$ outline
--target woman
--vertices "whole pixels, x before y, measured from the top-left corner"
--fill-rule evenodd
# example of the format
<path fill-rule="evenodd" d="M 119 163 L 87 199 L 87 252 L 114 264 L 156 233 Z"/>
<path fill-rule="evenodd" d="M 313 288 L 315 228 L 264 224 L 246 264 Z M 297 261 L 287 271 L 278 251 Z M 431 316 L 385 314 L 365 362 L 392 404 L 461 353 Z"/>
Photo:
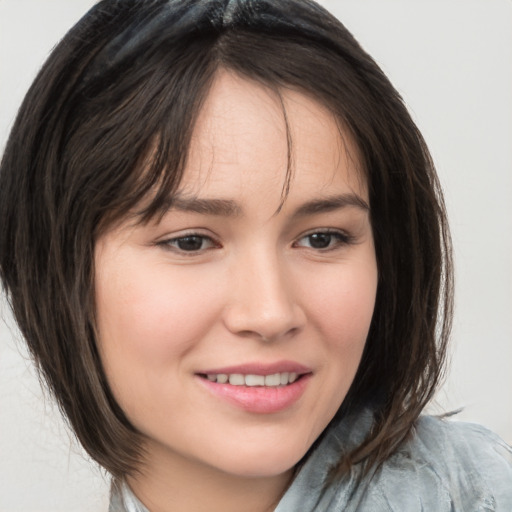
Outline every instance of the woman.
<path fill-rule="evenodd" d="M 486 430 L 418 416 L 433 394 L 442 371 L 451 318 L 451 271 L 449 238 L 441 192 L 426 146 L 393 87 L 340 23 L 315 4 L 307 1 L 151 1 L 100 2 L 58 45 L 29 92 L 11 134 L 0 171 L 1 214 L 6 223 L 0 239 L 2 279 L 18 323 L 48 383 L 87 452 L 114 476 L 111 510 L 387 510 L 467 510 L 511 508 L 511 449 Z"/>

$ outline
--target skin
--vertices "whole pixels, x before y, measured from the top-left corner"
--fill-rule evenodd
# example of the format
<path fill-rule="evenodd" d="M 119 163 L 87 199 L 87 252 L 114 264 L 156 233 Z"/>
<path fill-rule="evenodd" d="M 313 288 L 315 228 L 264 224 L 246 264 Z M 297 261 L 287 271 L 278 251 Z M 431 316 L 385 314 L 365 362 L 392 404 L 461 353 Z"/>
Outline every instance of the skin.
<path fill-rule="evenodd" d="M 127 478 L 132 490 L 152 512 L 177 510 L 198 511 L 271 511 L 291 480 L 294 467 L 336 413 L 353 381 L 364 347 L 374 307 L 378 276 L 368 205 L 368 193 L 359 168 L 356 146 L 346 132 L 342 138 L 337 121 L 325 107 L 301 93 L 283 89 L 281 100 L 265 87 L 223 70 L 217 76 L 195 126 L 186 171 L 179 190 L 183 208 L 170 208 L 161 221 L 139 226 L 127 221 L 109 230 L 98 240 L 95 255 L 99 350 L 113 394 L 131 422 L 146 438 L 147 457 L 139 474 Z M 309 369 L 308 379 L 300 398 L 284 410 L 267 414 L 250 412 L 212 393 L 197 374 L 208 369 L 258 362 L 263 365 L 285 360 L 298 363 Z M 279 210 L 287 166 L 287 139 L 283 105 L 286 112 L 292 143 L 292 179 L 286 200 Z M 217 211 L 190 212 L 185 206 L 188 198 L 225 201 Z M 315 201 L 325 207 L 316 212 L 303 206 Z M 326 208 L 324 200 L 341 196 L 343 200 Z"/>

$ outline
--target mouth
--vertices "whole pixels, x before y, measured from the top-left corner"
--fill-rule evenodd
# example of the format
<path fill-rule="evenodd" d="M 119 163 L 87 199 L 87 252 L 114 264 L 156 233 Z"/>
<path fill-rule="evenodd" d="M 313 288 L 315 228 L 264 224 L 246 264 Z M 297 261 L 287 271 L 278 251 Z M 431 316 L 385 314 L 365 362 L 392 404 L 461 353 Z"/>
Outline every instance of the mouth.
<path fill-rule="evenodd" d="M 294 372 L 279 372 L 268 375 L 233 373 L 217 373 L 199 374 L 200 377 L 214 383 L 225 384 L 229 384 L 233 386 L 260 387 L 282 387 L 293 383 L 304 376 L 305 373 L 301 374 Z"/>
<path fill-rule="evenodd" d="M 281 412 L 293 406 L 301 397 L 307 388 L 313 374 L 312 370 L 296 363 L 288 363 L 284 362 L 271 365 L 247 365 L 204 371 L 196 374 L 203 386 L 214 396 L 223 400 L 234 406 L 247 412 L 265 414 Z"/>

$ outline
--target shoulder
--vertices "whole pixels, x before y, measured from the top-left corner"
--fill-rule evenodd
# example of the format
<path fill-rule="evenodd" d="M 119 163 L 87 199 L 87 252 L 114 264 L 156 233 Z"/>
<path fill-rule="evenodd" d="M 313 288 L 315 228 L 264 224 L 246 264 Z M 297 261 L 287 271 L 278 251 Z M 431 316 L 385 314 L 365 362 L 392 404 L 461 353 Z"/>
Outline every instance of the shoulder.
<path fill-rule="evenodd" d="M 490 474 L 494 477 L 493 481 L 498 482 L 500 474 L 506 482 L 509 492 L 512 488 L 512 448 L 505 443 L 499 436 L 482 426 L 476 424 L 453 421 L 427 416 L 422 416 L 416 423 L 412 438 L 405 446 L 411 453 L 427 462 L 441 474 L 448 476 L 465 475 L 466 478 L 478 475 L 484 480 L 488 480 Z"/>
<path fill-rule="evenodd" d="M 482 426 L 425 416 L 419 418 L 416 422 L 410 437 L 395 453 L 376 469 L 362 477 L 360 464 L 355 465 L 349 473 L 326 486 L 330 468 L 339 460 L 340 454 L 349 447 L 360 443 L 370 428 L 373 416 L 368 410 L 351 418 L 346 418 L 332 428 L 309 457 L 278 506 L 274 512 L 339 512 L 423 512 L 427 511 L 444 512 L 512 512 L 512 449 L 496 435 Z"/>
<path fill-rule="evenodd" d="M 405 487 L 409 499 L 415 499 L 411 504 L 411 510 L 484 511 L 512 511 L 512 449 L 498 436 L 480 425 L 440 419 L 423 415 L 416 423 L 411 438 L 374 474 L 374 485 L 392 496 L 398 495 L 401 499 L 399 489 Z M 416 500 L 420 506 L 413 506 Z"/>

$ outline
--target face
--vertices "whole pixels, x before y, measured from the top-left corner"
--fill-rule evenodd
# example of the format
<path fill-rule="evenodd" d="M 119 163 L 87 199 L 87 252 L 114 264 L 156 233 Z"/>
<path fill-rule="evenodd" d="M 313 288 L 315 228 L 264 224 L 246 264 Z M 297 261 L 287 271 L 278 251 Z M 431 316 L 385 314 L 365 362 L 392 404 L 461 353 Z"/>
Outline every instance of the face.
<path fill-rule="evenodd" d="M 325 428 L 345 398 L 360 361 L 373 312 L 377 283 L 377 270 L 369 216 L 367 190 L 358 165 L 357 149 L 347 134 L 340 136 L 339 126 L 328 110 L 302 93 L 283 91 L 283 104 L 276 95 L 261 86 L 224 71 L 218 75 L 195 126 L 186 171 L 175 199 L 162 219 L 143 226 L 127 221 L 106 232 L 97 242 L 95 258 L 98 343 L 107 378 L 116 399 L 133 425 L 146 437 L 148 465 L 186 463 L 244 477 L 281 475 L 293 468 Z M 280 208 L 288 160 L 287 134 L 283 106 L 292 140 L 290 190 Z"/>

